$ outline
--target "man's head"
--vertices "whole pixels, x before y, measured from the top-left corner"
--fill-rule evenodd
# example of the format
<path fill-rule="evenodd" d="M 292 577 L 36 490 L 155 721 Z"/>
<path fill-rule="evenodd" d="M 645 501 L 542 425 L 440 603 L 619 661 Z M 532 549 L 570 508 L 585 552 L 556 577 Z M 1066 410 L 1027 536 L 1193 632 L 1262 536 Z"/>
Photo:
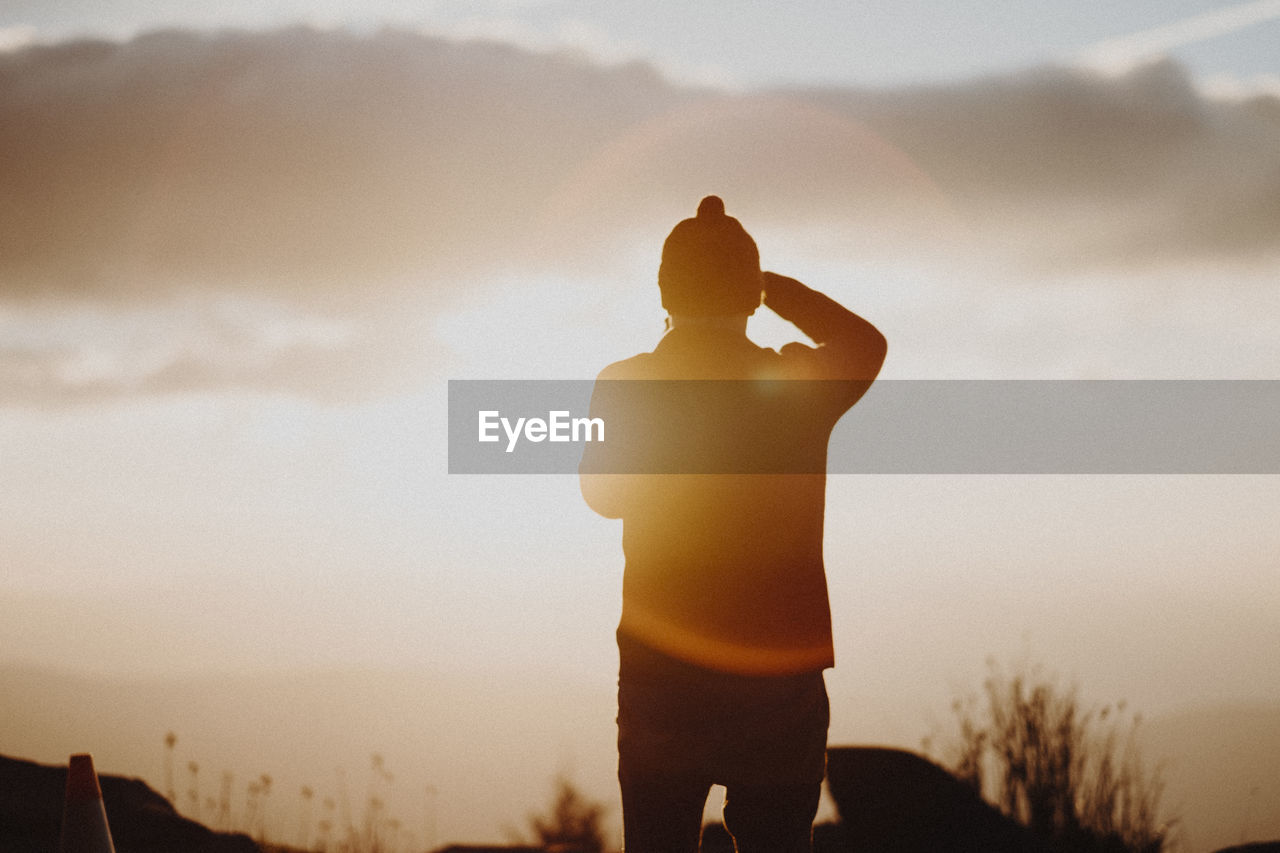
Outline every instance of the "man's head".
<path fill-rule="evenodd" d="M 718 196 L 706 196 L 699 205 L 696 217 L 679 222 L 665 241 L 658 277 L 663 306 L 669 313 L 696 316 L 750 314 L 760 305 L 762 289 L 758 250 L 753 240 L 737 219 L 726 215 L 723 202 Z"/>

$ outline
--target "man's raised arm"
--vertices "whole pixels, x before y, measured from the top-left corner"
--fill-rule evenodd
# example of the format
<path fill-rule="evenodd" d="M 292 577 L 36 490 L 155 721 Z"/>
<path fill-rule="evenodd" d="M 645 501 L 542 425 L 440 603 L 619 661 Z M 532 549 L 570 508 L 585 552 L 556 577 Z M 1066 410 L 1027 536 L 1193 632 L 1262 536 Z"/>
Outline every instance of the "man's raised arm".
<path fill-rule="evenodd" d="M 771 272 L 763 272 L 762 279 L 764 290 L 764 304 L 817 343 L 824 356 L 822 360 L 825 378 L 860 380 L 869 384 L 879 373 L 887 352 L 887 343 L 884 337 L 872 324 L 825 295 L 806 286 L 797 280 Z"/>

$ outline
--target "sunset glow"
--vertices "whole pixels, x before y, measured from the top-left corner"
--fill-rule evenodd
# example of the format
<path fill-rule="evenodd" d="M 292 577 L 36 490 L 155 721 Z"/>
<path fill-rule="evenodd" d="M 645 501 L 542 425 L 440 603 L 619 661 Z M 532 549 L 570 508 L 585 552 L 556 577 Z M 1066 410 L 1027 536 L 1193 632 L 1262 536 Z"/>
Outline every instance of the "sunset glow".
<path fill-rule="evenodd" d="M 99 772 L 139 776 L 160 790 L 168 730 L 182 765 L 198 760 L 204 794 L 232 771 L 240 808 L 248 780 L 273 774 L 272 832 L 295 843 L 299 788 L 364 801 L 376 752 L 394 778 L 379 791 L 421 848 L 500 839 L 546 802 L 558 772 L 608 807 L 611 832 L 619 832 L 613 727 L 622 569 L 619 526 L 586 507 L 574 475 L 448 475 L 446 383 L 452 379 L 592 379 L 606 364 L 654 347 L 664 331 L 656 274 L 663 238 L 708 193 L 720 194 L 759 244 L 762 267 L 797 277 L 871 319 L 890 342 L 883 379 L 1280 379 L 1280 14 L 1274 3 L 1082 4 L 904 4 L 901 15 L 835 12 L 817 0 L 765 15 L 711 2 L 722 38 L 699 35 L 710 12 L 666 4 L 501 2 L 228 4 L 218 9 L 111 0 L 83 20 L 26 0 L 0 15 L 0 530 L 0 753 L 52 764 L 91 749 Z M 835 638 L 830 741 L 915 748 L 944 724 L 955 693 L 981 685 L 986 658 L 1035 661 L 1077 683 L 1090 705 L 1127 700 L 1163 751 L 1186 722 L 1254 710 L 1280 720 L 1279 479 L 1273 476 L 829 476 L 825 547 Z M 1249 791 L 1248 840 L 1280 838 L 1279 737 L 1271 729 L 1244 759 L 1200 748 L 1169 755 L 1169 805 L 1183 807 L 1186 851 L 1204 853 L 1240 841 Z M 790 324 L 758 311 L 747 335 L 774 348 L 799 337 Z"/>

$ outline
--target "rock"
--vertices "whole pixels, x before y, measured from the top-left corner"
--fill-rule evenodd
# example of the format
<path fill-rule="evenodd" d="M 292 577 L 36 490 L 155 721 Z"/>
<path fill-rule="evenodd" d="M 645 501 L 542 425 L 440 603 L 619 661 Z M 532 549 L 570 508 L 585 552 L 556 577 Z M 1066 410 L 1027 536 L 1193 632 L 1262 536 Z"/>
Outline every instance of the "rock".
<path fill-rule="evenodd" d="M 939 766 L 915 754 L 902 750 L 873 747 L 833 747 L 828 750 L 827 776 L 830 793 L 838 808 L 848 851 L 875 851 L 879 853 L 1043 853 L 1048 848 L 1029 831 L 988 804 L 973 790 Z"/>

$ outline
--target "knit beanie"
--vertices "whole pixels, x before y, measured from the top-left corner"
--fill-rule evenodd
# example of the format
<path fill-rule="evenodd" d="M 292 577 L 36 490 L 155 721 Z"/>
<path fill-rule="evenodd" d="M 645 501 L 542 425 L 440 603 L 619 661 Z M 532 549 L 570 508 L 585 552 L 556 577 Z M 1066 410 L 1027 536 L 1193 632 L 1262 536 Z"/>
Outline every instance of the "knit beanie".
<path fill-rule="evenodd" d="M 723 200 L 713 195 L 702 198 L 695 218 L 686 219 L 677 224 L 664 243 L 658 277 L 663 306 L 669 313 L 692 315 L 720 315 L 753 312 L 761 303 L 761 272 L 756 244 L 737 219 L 726 215 Z"/>

